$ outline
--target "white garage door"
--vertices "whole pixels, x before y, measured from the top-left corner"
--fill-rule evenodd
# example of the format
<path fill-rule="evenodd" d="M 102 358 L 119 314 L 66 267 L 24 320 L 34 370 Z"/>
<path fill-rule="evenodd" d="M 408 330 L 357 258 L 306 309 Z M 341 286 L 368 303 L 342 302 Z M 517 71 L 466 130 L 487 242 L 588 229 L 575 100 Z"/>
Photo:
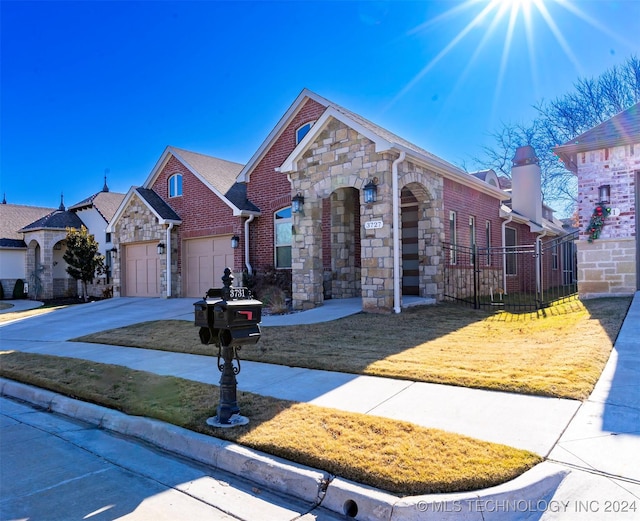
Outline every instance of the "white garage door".
<path fill-rule="evenodd" d="M 157 253 L 157 242 L 126 245 L 125 252 L 125 285 L 124 290 L 126 296 L 149 297 L 160 297 L 160 259 Z"/>
<path fill-rule="evenodd" d="M 234 268 L 234 252 L 231 246 L 231 235 L 184 240 L 184 255 L 183 270 L 187 297 L 203 297 L 208 289 L 222 287 L 221 278 L 226 267 Z M 234 285 L 241 285 L 241 281 L 237 280 Z"/>

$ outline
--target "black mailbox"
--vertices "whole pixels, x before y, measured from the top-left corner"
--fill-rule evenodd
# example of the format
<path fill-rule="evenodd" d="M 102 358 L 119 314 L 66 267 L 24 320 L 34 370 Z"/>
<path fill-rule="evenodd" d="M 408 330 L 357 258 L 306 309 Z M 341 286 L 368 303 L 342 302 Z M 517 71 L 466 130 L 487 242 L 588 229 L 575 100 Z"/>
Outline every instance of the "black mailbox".
<path fill-rule="evenodd" d="M 226 345 L 244 345 L 257 343 L 261 335 L 259 324 L 261 322 L 262 302 L 251 298 L 247 298 L 240 300 L 225 300 L 221 298 L 206 298 L 195 303 L 195 325 L 200 327 L 199 335 L 202 343 L 207 344 L 220 342 Z M 230 288 L 239 290 L 245 288 Z"/>
<path fill-rule="evenodd" d="M 253 345 L 259 341 L 261 334 L 259 324 L 261 320 L 262 303 L 252 298 L 251 292 L 247 288 L 231 286 L 234 278 L 230 269 L 226 268 L 222 279 L 224 287 L 220 289 L 210 289 L 202 300 L 194 303 L 195 311 L 195 326 L 199 327 L 200 340 L 204 344 L 216 344 L 218 348 L 218 368 L 222 373 L 220 381 L 220 400 L 217 410 L 217 416 L 207 419 L 207 424 L 216 427 L 229 427 L 246 424 L 250 420 L 240 415 L 236 397 L 237 382 L 235 377 L 240 371 L 240 362 L 237 351 L 244 345 Z"/>

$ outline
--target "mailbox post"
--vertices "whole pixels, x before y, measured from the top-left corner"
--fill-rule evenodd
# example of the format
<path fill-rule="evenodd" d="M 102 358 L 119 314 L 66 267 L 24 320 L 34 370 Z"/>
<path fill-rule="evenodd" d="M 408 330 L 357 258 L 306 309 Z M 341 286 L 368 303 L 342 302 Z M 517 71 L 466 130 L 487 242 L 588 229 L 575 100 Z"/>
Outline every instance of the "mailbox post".
<path fill-rule="evenodd" d="M 253 345 L 257 343 L 261 335 L 259 324 L 261 320 L 262 303 L 252 298 L 250 291 L 246 287 L 232 287 L 234 277 L 230 269 L 226 268 L 222 277 L 223 288 L 209 290 L 204 299 L 195 303 L 195 325 L 200 327 L 199 334 L 202 344 L 215 344 L 218 348 L 218 358 L 217 365 L 222 374 L 220 380 L 220 398 L 217 410 L 217 416 L 207 419 L 207 424 L 217 427 L 230 427 L 247 424 L 249 419 L 240 415 L 237 403 L 237 383 L 236 376 L 241 370 L 238 350 L 244 345 Z"/>

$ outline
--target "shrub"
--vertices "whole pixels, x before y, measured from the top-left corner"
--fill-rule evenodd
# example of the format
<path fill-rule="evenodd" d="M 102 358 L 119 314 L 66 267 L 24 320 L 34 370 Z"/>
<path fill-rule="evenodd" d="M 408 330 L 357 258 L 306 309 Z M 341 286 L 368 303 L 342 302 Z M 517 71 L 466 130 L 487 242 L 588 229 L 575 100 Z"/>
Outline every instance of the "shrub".
<path fill-rule="evenodd" d="M 268 307 L 272 314 L 282 314 L 288 312 L 287 300 L 285 292 L 281 289 L 275 286 L 266 286 L 261 289 L 261 292 L 259 298 L 263 303 L 265 307 Z"/>
<path fill-rule="evenodd" d="M 291 270 L 279 270 L 272 266 L 267 267 L 257 270 L 251 275 L 247 273 L 243 273 L 243 285 L 249 288 L 257 299 L 264 299 L 263 294 L 274 291 L 266 288 L 279 288 L 284 294 L 284 298 L 290 297 L 292 284 L 291 279 Z"/>
<path fill-rule="evenodd" d="M 24 299 L 25 297 L 24 286 L 24 281 L 21 279 L 17 279 L 15 285 L 14 284 L 13 294 L 13 298 L 16 299 Z"/>

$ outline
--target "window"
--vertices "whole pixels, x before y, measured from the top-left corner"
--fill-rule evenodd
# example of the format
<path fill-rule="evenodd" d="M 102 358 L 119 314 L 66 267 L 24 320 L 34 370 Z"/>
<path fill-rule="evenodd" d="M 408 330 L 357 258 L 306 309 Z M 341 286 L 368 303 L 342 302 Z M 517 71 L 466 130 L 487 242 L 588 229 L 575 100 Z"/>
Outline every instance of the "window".
<path fill-rule="evenodd" d="M 168 191 L 169 197 L 175 197 L 182 196 L 182 174 L 174 174 L 169 178 L 168 183 Z"/>
<path fill-rule="evenodd" d="M 107 243 L 111 243 L 111 233 L 109 233 L 107 232 L 105 236 L 105 242 Z"/>
<path fill-rule="evenodd" d="M 492 245 L 491 238 L 491 221 L 487 220 L 485 224 L 486 244 L 487 251 L 486 260 L 486 265 L 489 266 L 491 265 L 491 249 Z"/>
<path fill-rule="evenodd" d="M 451 245 L 451 255 L 450 264 L 457 264 L 457 239 L 456 216 L 456 211 L 450 211 L 449 224 L 449 238 Z"/>
<path fill-rule="evenodd" d="M 469 220 L 469 241 L 471 250 L 471 254 L 470 259 L 472 265 L 476 264 L 475 263 L 475 254 L 476 238 L 475 217 L 470 215 Z"/>
<path fill-rule="evenodd" d="M 505 230 L 505 245 L 507 253 L 506 252 L 506 275 L 517 275 L 517 262 L 516 264 L 517 254 L 513 251 L 515 251 L 517 244 L 517 237 L 516 230 L 512 228 L 507 227 Z M 508 253 L 510 251 L 515 253 Z"/>
<path fill-rule="evenodd" d="M 309 131 L 313 124 L 313 122 L 309 122 L 299 127 L 296 131 L 296 144 L 300 143 L 300 142 L 306 135 Z"/>
<path fill-rule="evenodd" d="M 275 260 L 275 264 L 276 268 L 291 268 L 292 262 L 291 246 L 292 242 L 292 228 L 291 207 L 287 207 L 279 211 L 274 214 Z"/>
<path fill-rule="evenodd" d="M 559 268 L 559 257 L 558 246 L 557 242 L 555 243 L 554 243 L 551 249 L 552 259 L 552 269 L 554 270 L 558 270 Z"/>

